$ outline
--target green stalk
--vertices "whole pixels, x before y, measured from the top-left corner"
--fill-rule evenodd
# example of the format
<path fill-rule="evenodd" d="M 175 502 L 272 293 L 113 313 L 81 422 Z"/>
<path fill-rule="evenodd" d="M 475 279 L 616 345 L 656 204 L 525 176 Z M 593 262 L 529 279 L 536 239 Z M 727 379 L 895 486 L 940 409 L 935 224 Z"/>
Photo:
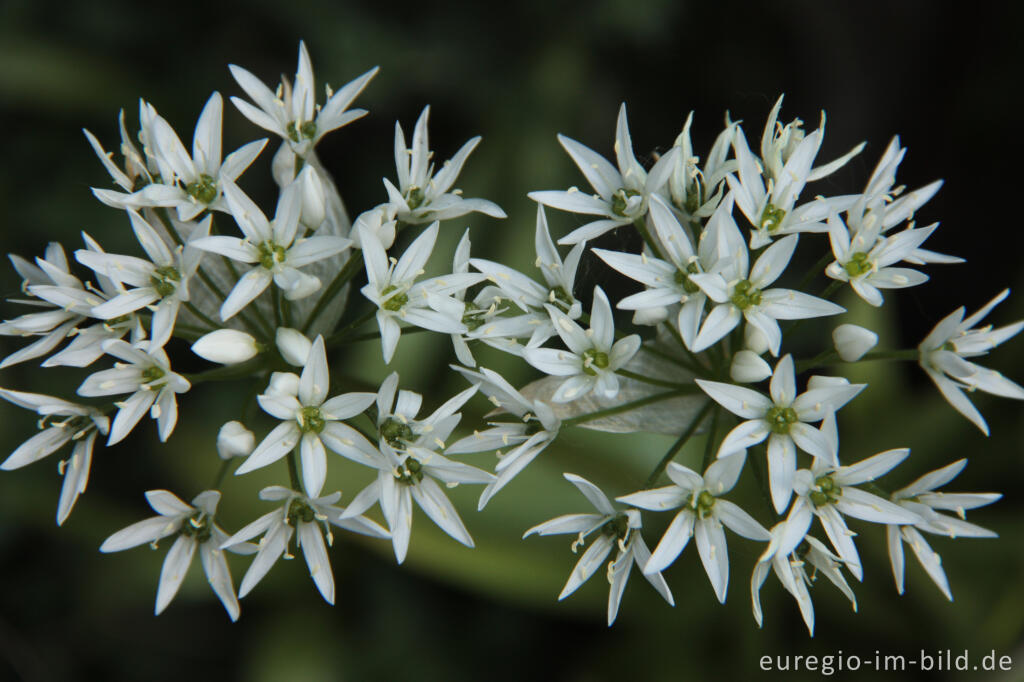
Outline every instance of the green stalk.
<path fill-rule="evenodd" d="M 301 331 L 306 334 L 316 319 L 350 279 L 358 272 L 362 264 L 361 251 L 354 248 L 348 260 L 340 270 L 317 301 L 302 327 Z"/>
<path fill-rule="evenodd" d="M 708 400 L 687 428 L 680 437 L 672 446 L 659 462 L 651 473 L 644 485 L 644 489 L 649 489 L 657 479 L 665 470 L 670 462 L 691 437 L 695 434 L 697 429 L 708 413 L 716 404 L 714 401 Z"/>
<path fill-rule="evenodd" d="M 662 380 L 642 375 L 624 369 L 620 369 L 615 372 L 620 376 L 651 385 L 667 388 L 676 389 L 687 385 L 678 382 Z"/>
<path fill-rule="evenodd" d="M 660 393 L 637 400 L 568 419 L 561 422 L 563 428 L 580 424 L 632 410 L 650 404 L 695 392 L 688 390 L 677 389 Z"/>
<path fill-rule="evenodd" d="M 633 224 L 645 242 L 650 248 L 654 256 L 659 259 L 664 260 L 664 258 L 657 244 L 653 239 L 648 229 L 647 228 L 645 219 L 641 217 L 634 221 Z"/>

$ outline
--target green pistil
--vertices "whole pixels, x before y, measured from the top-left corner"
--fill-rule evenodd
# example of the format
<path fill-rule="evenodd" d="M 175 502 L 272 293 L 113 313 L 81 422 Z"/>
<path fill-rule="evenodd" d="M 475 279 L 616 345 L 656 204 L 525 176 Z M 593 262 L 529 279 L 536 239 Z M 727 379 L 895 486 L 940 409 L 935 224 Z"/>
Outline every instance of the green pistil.
<path fill-rule="evenodd" d="M 796 411 L 791 407 L 780 407 L 776 406 L 769 409 L 764 418 L 772 432 L 779 434 L 787 434 L 792 424 L 799 421 Z"/>
<path fill-rule="evenodd" d="M 267 269 L 272 269 L 278 264 L 284 262 L 286 256 L 286 252 L 285 248 L 270 241 L 265 241 L 257 246 L 260 264 Z"/>
<path fill-rule="evenodd" d="M 150 279 L 152 286 L 161 297 L 166 297 L 174 294 L 181 279 L 181 275 L 179 271 L 172 266 L 163 266 L 156 269 Z"/>
<path fill-rule="evenodd" d="M 612 198 L 612 209 L 613 213 L 619 216 L 628 217 L 625 213 L 629 198 L 640 195 L 640 192 L 631 189 L 621 188 L 614 192 Z"/>
<path fill-rule="evenodd" d="M 687 265 L 685 270 L 677 270 L 675 274 L 675 280 L 676 284 L 681 286 L 687 294 L 694 294 L 700 291 L 699 287 L 689 279 L 691 274 L 699 274 L 700 270 L 696 262 L 692 262 Z"/>
<path fill-rule="evenodd" d="M 567 310 L 572 307 L 572 298 L 565 288 L 559 285 L 549 290 L 548 295 L 549 302 L 553 304 L 557 303 L 562 304 L 562 307 Z"/>
<path fill-rule="evenodd" d="M 315 122 L 309 121 L 303 123 L 297 127 L 294 121 L 287 123 L 286 130 L 287 134 L 290 140 L 296 143 L 300 142 L 300 137 L 306 139 L 312 140 L 316 135 L 317 130 Z"/>
<path fill-rule="evenodd" d="M 849 261 L 843 266 L 849 277 L 856 277 L 867 273 L 872 270 L 872 264 L 867 259 L 867 254 L 863 252 L 856 252 L 851 257 Z"/>
<path fill-rule="evenodd" d="M 311 523 L 315 520 L 316 516 L 315 510 L 305 502 L 298 498 L 293 498 L 290 503 L 287 514 L 287 523 L 295 528 L 297 522 Z"/>
<path fill-rule="evenodd" d="M 297 420 L 299 425 L 300 430 L 304 433 L 320 433 L 324 429 L 326 422 L 318 407 L 307 406 L 301 409 Z"/>
<path fill-rule="evenodd" d="M 205 512 L 198 512 L 183 523 L 180 531 L 181 535 L 195 539 L 200 544 L 207 542 L 212 536 L 212 524 L 209 517 Z"/>
<path fill-rule="evenodd" d="M 627 537 L 629 530 L 629 521 L 626 514 L 619 514 L 606 522 L 601 528 L 601 532 L 605 535 L 617 538 L 622 541 Z"/>
<path fill-rule="evenodd" d="M 400 482 L 411 485 L 421 482 L 424 476 L 421 463 L 410 456 L 399 468 L 395 474 L 395 478 Z"/>
<path fill-rule="evenodd" d="M 835 483 L 831 476 L 827 475 L 818 478 L 815 482 L 815 488 L 817 489 L 812 491 L 809 496 L 815 507 L 820 507 L 834 502 L 838 500 L 841 490 Z"/>
<path fill-rule="evenodd" d="M 752 283 L 748 280 L 744 279 L 739 282 L 735 285 L 734 292 L 730 300 L 738 309 L 743 310 L 760 304 L 762 300 L 761 291 L 753 287 Z"/>
<path fill-rule="evenodd" d="M 422 189 L 414 186 L 410 188 L 405 197 L 407 204 L 410 210 L 414 210 L 421 206 L 425 198 L 425 195 Z"/>
<path fill-rule="evenodd" d="M 141 377 L 144 384 L 150 384 L 166 376 L 165 370 L 158 366 L 150 366 L 141 372 Z"/>
<path fill-rule="evenodd" d="M 400 311 L 409 301 L 407 293 L 395 293 L 381 305 L 386 310 L 394 312 Z M 397 287 L 390 285 L 381 292 L 382 298 L 396 291 Z"/>
<path fill-rule="evenodd" d="M 404 447 L 405 443 L 413 440 L 415 435 L 409 425 L 394 419 L 389 418 L 380 426 L 380 435 L 392 446 L 398 448 Z"/>
<path fill-rule="evenodd" d="M 609 366 L 609 359 L 607 354 L 592 348 L 587 350 L 582 354 L 583 362 L 583 370 L 587 375 L 596 376 L 597 372 L 594 368 L 604 369 Z"/>
<path fill-rule="evenodd" d="M 483 324 L 484 320 L 479 314 L 483 309 L 470 302 L 465 304 L 465 308 L 462 318 L 462 322 L 470 332 L 478 328 Z"/>
<path fill-rule="evenodd" d="M 687 191 L 684 206 L 685 211 L 692 216 L 700 207 L 704 201 L 704 187 L 699 177 L 695 177 L 693 183 Z"/>
<path fill-rule="evenodd" d="M 705 490 L 700 493 L 697 497 L 694 506 L 699 519 L 703 519 L 710 516 L 716 500 L 714 496 L 709 492 Z"/>
<path fill-rule="evenodd" d="M 218 187 L 216 181 L 210 176 L 206 174 L 201 174 L 198 180 L 193 181 L 186 186 L 186 191 L 191 197 L 204 204 L 208 205 L 217 199 L 218 193 Z"/>
<path fill-rule="evenodd" d="M 772 204 L 768 203 L 763 210 L 760 221 L 760 228 L 770 233 L 776 231 L 781 225 L 786 215 L 786 210 L 776 207 Z"/>

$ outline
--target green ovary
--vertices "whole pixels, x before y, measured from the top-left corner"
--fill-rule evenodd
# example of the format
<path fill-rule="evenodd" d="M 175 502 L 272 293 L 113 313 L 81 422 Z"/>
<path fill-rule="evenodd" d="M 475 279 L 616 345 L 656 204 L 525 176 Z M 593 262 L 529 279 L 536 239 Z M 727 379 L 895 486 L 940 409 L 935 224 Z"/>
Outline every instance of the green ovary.
<path fill-rule="evenodd" d="M 598 371 L 593 368 L 606 369 L 609 365 L 609 359 L 607 354 L 592 348 L 587 350 L 582 354 L 583 362 L 583 371 L 587 374 L 595 377 Z"/>
<path fill-rule="evenodd" d="M 764 418 L 772 432 L 779 434 L 785 434 L 789 433 L 791 425 L 799 421 L 796 411 L 791 407 L 780 407 L 776 406 L 769 409 Z"/>
<path fill-rule="evenodd" d="M 743 310 L 761 304 L 762 300 L 762 292 L 754 287 L 752 283 L 748 280 L 744 279 L 737 283 L 734 288 L 734 292 L 730 298 L 730 300 L 738 309 Z"/>

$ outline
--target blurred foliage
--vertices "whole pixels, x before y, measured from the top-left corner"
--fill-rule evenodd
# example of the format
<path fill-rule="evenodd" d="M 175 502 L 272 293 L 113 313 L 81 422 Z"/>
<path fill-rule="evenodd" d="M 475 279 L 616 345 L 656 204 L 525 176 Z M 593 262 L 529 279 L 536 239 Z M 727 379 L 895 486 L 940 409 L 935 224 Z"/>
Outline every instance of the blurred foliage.
<path fill-rule="evenodd" d="M 493 198 L 512 216 L 504 222 L 474 216 L 449 224 L 436 252 L 450 254 L 463 229 L 470 226 L 475 254 L 530 266 L 534 205 L 525 192 L 583 183 L 554 138 L 560 131 L 610 155 L 617 104 L 626 100 L 638 156 L 668 147 L 692 108 L 696 150 L 707 150 L 727 109 L 755 137 L 776 94 L 786 92 L 784 119 L 800 116 L 812 128 L 823 108 L 830 114 L 822 157 L 831 159 L 865 138 L 869 149 L 819 190 L 838 193 L 860 188 L 892 133 L 910 147 L 899 178 L 912 188 L 942 176 L 947 184 L 919 219 L 944 221 L 929 246 L 967 257 L 968 265 L 930 267 L 934 282 L 897 296 L 881 312 L 843 300 L 890 348 L 915 344 L 941 316 L 963 303 L 971 310 L 1021 278 L 1016 179 L 1003 160 L 1019 160 L 1019 4 L 994 4 L 975 12 L 950 2 L 772 3 L 621 2 L 551 3 L 362 3 L 319 0 L 181 5 L 116 1 L 62 3 L 60 10 L 26 0 L 0 2 L 0 119 L 7 134 L 0 152 L 3 250 L 33 256 L 54 239 L 73 249 L 86 229 L 113 252 L 130 248 L 125 217 L 93 200 L 87 188 L 109 182 L 78 129 L 87 127 L 114 149 L 118 108 L 134 122 L 138 96 L 151 101 L 185 138 L 212 89 L 238 94 L 225 65 L 238 62 L 268 82 L 293 72 L 298 39 L 308 41 L 319 81 L 339 85 L 378 63 L 382 71 L 358 102 L 372 113 L 319 146 L 354 215 L 384 199 L 381 176 L 392 176 L 391 137 L 395 118 L 409 130 L 423 105 L 432 104 L 431 143 L 442 160 L 474 133 L 485 136 L 459 183 L 467 195 Z M 149 514 L 141 492 L 163 486 L 190 498 L 214 475 L 213 433 L 254 386 L 205 387 L 187 395 L 174 439 L 159 449 L 148 420 L 121 446 L 97 453 L 90 486 L 63 530 L 52 524 L 59 486 L 55 459 L 0 477 L 0 675 L 17 679 L 427 680 L 492 679 L 749 679 L 761 654 L 904 653 L 947 648 L 1012 655 L 1024 667 L 1024 552 L 1021 497 L 1023 420 L 1019 404 L 975 396 L 994 431 L 988 440 L 950 409 L 916 368 L 875 364 L 848 372 L 872 387 L 841 413 L 842 459 L 849 463 L 889 447 L 910 446 L 914 454 L 893 477 L 892 488 L 965 455 L 972 463 L 951 488 L 1005 493 L 1000 504 L 974 512 L 971 519 L 1000 533 L 999 541 L 935 539 L 957 600 L 949 605 L 913 560 L 908 560 L 907 595 L 895 596 L 881 529 L 857 525 L 867 581 L 857 586 L 858 614 L 829 586 L 814 591 L 817 636 L 809 640 L 791 598 L 771 579 L 763 593 L 766 623 L 760 631 L 751 620 L 748 576 L 760 548 L 732 535 L 730 599 L 719 607 L 692 548 L 666 573 L 678 605 L 671 610 L 634 574 L 615 628 L 604 627 L 605 585 L 598 575 L 562 605 L 554 601 L 573 563 L 566 538 L 519 539 L 524 529 L 555 515 L 584 509 L 585 503 L 559 474 L 574 470 L 621 494 L 637 489 L 670 440 L 576 432 L 536 461 L 481 514 L 474 513 L 477 490 L 451 491 L 478 545 L 470 551 L 447 538 L 417 512 L 409 561 L 395 568 L 390 545 L 339 535 L 332 556 L 339 597 L 335 609 L 322 604 L 300 562 L 280 564 L 243 604 L 242 620 L 231 626 L 195 565 L 175 603 L 158 619 L 150 611 L 163 553 L 138 550 L 108 557 L 94 551 L 109 533 Z M 449 347 L 414 336 L 403 339 L 394 369 L 433 406 L 462 386 L 447 368 Z M 243 498 L 282 475 L 283 466 L 226 482 L 223 525 L 234 530 L 266 507 Z M 5 387 L 71 394 L 81 375 L 22 366 L 3 372 Z M 384 376 L 378 350 L 365 343 L 332 357 L 332 377 L 354 382 Z M 0 452 L 9 452 L 31 433 L 32 417 L 3 403 Z M 245 188 L 267 206 L 272 199 L 267 152 L 244 177 Z M 351 498 L 368 476 L 333 457 L 330 482 Z M 484 351 L 479 359 L 521 385 L 535 376 L 521 363 Z M 261 135 L 229 107 L 225 150 Z M 988 362 L 1020 380 L 1024 356 L 1011 343 Z M 1024 302 L 1016 295 L 992 316 L 997 325 L 1022 317 Z M 588 263 L 584 292 L 612 275 L 598 263 Z M 550 212 L 552 227 L 564 233 L 581 223 L 580 217 Z M 820 346 L 827 324 L 805 327 L 807 349 Z M 646 535 L 652 546 L 669 519 L 651 519 Z M 14 272 L 2 270 L 0 292 L 16 292 Z M 699 459 L 699 439 L 682 461 Z"/>

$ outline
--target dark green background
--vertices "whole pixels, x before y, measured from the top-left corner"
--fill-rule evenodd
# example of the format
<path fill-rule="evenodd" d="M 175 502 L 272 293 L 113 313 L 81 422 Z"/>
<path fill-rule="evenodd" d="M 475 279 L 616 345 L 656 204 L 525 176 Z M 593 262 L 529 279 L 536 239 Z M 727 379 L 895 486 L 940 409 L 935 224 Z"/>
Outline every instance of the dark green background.
<path fill-rule="evenodd" d="M 484 137 L 459 183 L 467 195 L 493 198 L 511 215 L 504 223 L 474 215 L 448 224 L 438 253 L 449 253 L 464 227 L 471 227 L 475 253 L 530 266 L 534 207 L 525 192 L 584 183 L 554 139 L 560 131 L 610 155 L 617 104 L 626 100 L 638 156 L 670 146 L 690 109 L 696 110 L 694 141 L 705 154 L 728 108 L 755 139 L 778 92 L 787 92 L 783 121 L 799 115 L 813 128 L 823 107 L 830 115 L 822 158 L 833 158 L 865 138 L 866 153 L 813 191 L 838 194 L 860 188 L 892 133 L 910 147 L 898 178 L 912 188 L 942 176 L 947 183 L 919 218 L 944 222 L 928 246 L 967 257 L 968 265 L 929 267 L 933 282 L 896 296 L 880 315 L 855 307 L 888 347 L 915 345 L 938 319 L 963 303 L 973 310 L 1005 286 L 1020 283 L 1020 10 L 1012 3 L 883 2 L 769 3 L 626 2 L 470 4 L 278 2 L 180 4 L 111 2 L 46 4 L 9 0 L 0 3 L 0 197 L 3 250 L 33 256 L 54 238 L 74 250 L 84 229 L 113 251 L 130 249 L 125 217 L 93 200 L 88 189 L 108 180 L 78 129 L 88 126 L 110 149 L 116 147 L 116 113 L 123 106 L 134 122 L 137 97 L 149 99 L 186 139 L 210 91 L 241 95 L 225 65 L 238 62 L 268 82 L 294 72 L 297 41 L 308 41 L 319 82 L 339 86 L 377 63 L 383 69 L 358 102 L 372 113 L 318 147 L 354 215 L 385 199 L 380 177 L 393 177 L 392 132 L 396 117 L 409 131 L 423 104 L 432 104 L 431 146 L 443 160 L 474 133 Z M 141 492 L 163 486 L 190 498 L 213 476 L 212 433 L 245 394 L 232 387 L 206 387 L 185 397 L 178 431 L 159 449 L 148 421 L 116 449 L 98 450 L 90 486 L 62 530 L 52 523 L 59 487 L 55 458 L 0 477 L 0 678 L 196 680 L 737 679 L 754 677 L 761 654 L 917 654 L 921 648 L 1010 654 L 1024 667 L 1021 416 L 1020 404 L 974 396 L 994 431 L 987 440 L 947 406 L 915 367 L 873 366 L 856 375 L 873 386 L 841 414 L 842 458 L 848 462 L 903 444 L 914 451 L 892 486 L 965 455 L 972 463 L 951 489 L 1004 492 L 1003 501 L 970 517 L 1001 534 L 1000 540 L 936 540 L 957 601 L 950 605 L 909 557 L 906 597 L 895 595 L 881 529 L 857 525 L 866 574 L 856 616 L 830 586 L 814 590 L 818 634 L 809 640 L 791 599 L 771 577 L 763 593 L 766 623 L 759 631 L 750 617 L 749 572 L 760 548 L 731 536 L 732 582 L 727 606 L 718 606 L 692 548 L 666 573 L 678 605 L 671 610 L 634 574 L 615 628 L 604 627 L 605 586 L 600 575 L 561 605 L 554 600 L 574 561 L 567 538 L 518 540 L 525 527 L 586 504 L 558 475 L 567 469 L 594 478 L 616 495 L 635 490 L 664 449 L 664 439 L 572 434 L 477 515 L 474 489 L 453 494 L 479 547 L 472 552 L 447 539 L 418 513 L 408 563 L 396 569 L 388 544 L 341 540 L 332 552 L 339 602 L 333 610 L 322 603 L 299 562 L 280 564 L 243 604 L 242 620 L 232 626 L 202 580 L 199 565 L 164 616 L 150 615 L 163 551 L 102 556 L 95 550 L 108 534 L 148 514 Z M 444 344 L 416 346 L 406 338 L 397 357 L 404 384 L 426 393 L 429 408 L 460 387 L 447 370 Z M 233 531 L 266 508 L 243 500 L 284 473 L 272 468 L 226 485 L 223 522 Z M 82 375 L 20 366 L 3 372 L 0 385 L 23 390 L 72 391 Z M 383 376 L 376 348 L 332 356 L 332 376 Z M 8 452 L 32 433 L 32 416 L 0 404 L 0 452 Z M 227 107 L 225 150 L 263 134 Z M 1020 381 L 1024 374 L 1019 345 L 1010 344 L 987 361 Z M 268 208 L 267 153 L 245 177 L 245 188 Z M 524 383 L 535 375 L 485 352 L 479 358 Z M 992 315 L 997 325 L 1021 318 L 1024 305 L 1017 295 Z M 332 480 L 350 499 L 364 480 L 349 481 L 332 458 Z M 581 217 L 551 214 L 553 230 L 562 234 L 581 223 Z M 18 287 L 11 269 L 0 274 L 4 293 Z M 651 545 L 667 520 L 651 519 Z M 608 275 L 588 265 L 587 282 Z M 247 563 L 232 564 L 237 583 Z M 18 346 L 2 338 L 3 355 Z"/>

